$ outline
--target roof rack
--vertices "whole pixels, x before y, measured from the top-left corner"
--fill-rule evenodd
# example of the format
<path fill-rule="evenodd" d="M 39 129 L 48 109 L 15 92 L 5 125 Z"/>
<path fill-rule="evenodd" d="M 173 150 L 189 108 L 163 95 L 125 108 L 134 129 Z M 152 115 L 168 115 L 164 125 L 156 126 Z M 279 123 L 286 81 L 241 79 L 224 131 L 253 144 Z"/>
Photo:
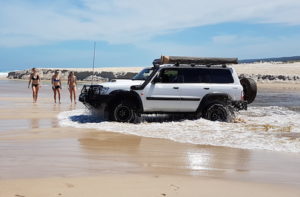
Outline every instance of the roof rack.
<path fill-rule="evenodd" d="M 222 67 L 226 67 L 226 64 L 238 64 L 238 58 L 222 58 L 202 57 L 195 57 L 175 56 L 161 56 L 161 58 L 160 59 L 156 59 L 153 61 L 153 65 L 155 66 L 159 66 L 163 64 L 172 64 L 176 65 L 183 64 L 189 64 L 194 66 L 197 65 L 204 65 L 208 66 L 215 65 L 222 65 Z"/>

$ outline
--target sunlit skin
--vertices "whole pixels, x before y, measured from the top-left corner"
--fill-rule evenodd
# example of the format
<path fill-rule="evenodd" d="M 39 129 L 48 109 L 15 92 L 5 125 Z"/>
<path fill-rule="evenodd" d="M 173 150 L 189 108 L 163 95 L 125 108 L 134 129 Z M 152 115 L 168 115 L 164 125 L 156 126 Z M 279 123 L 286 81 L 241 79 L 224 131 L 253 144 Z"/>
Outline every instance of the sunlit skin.
<path fill-rule="evenodd" d="M 74 100 L 75 105 L 76 103 L 76 96 L 77 82 L 76 75 L 75 77 L 74 72 L 70 72 L 69 76 L 68 77 L 68 83 L 70 95 L 71 104 Z"/>
<path fill-rule="evenodd" d="M 54 94 L 54 101 L 56 104 L 57 98 L 56 98 L 58 95 L 59 104 L 61 103 L 60 98 L 61 100 L 61 90 L 62 86 L 60 78 L 59 73 L 58 71 L 55 71 L 55 73 L 52 77 L 51 84 L 52 82 L 52 87 Z"/>
<path fill-rule="evenodd" d="M 37 101 L 39 91 L 40 87 L 40 81 L 41 83 L 40 77 L 36 69 L 37 68 L 32 68 L 32 73 L 30 75 L 29 79 L 28 88 L 30 87 L 30 83 L 32 88 L 33 103 L 36 103 Z"/>

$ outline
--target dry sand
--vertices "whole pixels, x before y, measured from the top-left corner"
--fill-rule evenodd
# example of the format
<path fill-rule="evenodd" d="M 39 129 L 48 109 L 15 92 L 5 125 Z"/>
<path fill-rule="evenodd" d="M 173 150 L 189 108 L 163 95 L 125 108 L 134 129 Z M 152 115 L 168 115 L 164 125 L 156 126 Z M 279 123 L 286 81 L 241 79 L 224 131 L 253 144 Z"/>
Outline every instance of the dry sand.
<path fill-rule="evenodd" d="M 62 111 L 83 108 L 81 104 L 69 105 L 67 90 L 63 89 L 63 100 L 61 105 L 53 104 L 51 88 L 46 85 L 42 87 L 38 104 L 33 104 L 31 100 L 31 90 L 26 88 L 26 81 L 10 81 L 1 81 L 0 92 L 0 150 L 0 197 L 10 197 L 85 196 L 273 196 L 300 196 L 300 178 L 299 174 L 300 156 L 296 154 L 290 154 L 197 145 L 176 143 L 168 140 L 155 139 L 100 131 L 92 129 L 61 128 L 57 119 L 57 114 Z M 259 89 L 265 91 L 299 91 L 299 84 L 275 84 L 265 83 L 259 85 Z M 288 69 L 284 68 L 282 72 L 295 74 L 299 72 L 299 63 L 296 69 L 292 66 Z M 252 73 L 257 71 L 258 67 L 248 71 Z M 198 155 L 191 160 L 190 154 Z M 259 72 L 269 72 L 268 69 Z"/>
<path fill-rule="evenodd" d="M 293 76 L 298 75 L 299 77 L 300 73 L 300 62 L 295 62 L 297 63 L 260 63 L 244 64 L 240 64 L 234 65 L 232 66 L 236 69 L 237 73 L 249 74 L 253 74 L 272 75 L 291 75 Z"/>
<path fill-rule="evenodd" d="M 1 181 L 0 195 L 4 197 L 44 197 L 63 196 L 67 197 L 100 196 L 130 196 L 134 197 L 147 196 L 161 197 L 168 196 L 182 196 L 187 197 L 211 196 L 250 197 L 256 196 L 265 197 L 280 197 L 284 196 L 289 197 L 296 197 L 300 196 L 300 191 L 298 189 L 281 186 L 280 187 L 268 184 L 247 183 L 241 182 L 228 181 L 205 178 L 189 177 L 185 176 L 159 175 L 104 175 L 96 177 L 56 178 L 39 179 L 27 180 L 29 179 L 15 180 L 11 180 Z"/>

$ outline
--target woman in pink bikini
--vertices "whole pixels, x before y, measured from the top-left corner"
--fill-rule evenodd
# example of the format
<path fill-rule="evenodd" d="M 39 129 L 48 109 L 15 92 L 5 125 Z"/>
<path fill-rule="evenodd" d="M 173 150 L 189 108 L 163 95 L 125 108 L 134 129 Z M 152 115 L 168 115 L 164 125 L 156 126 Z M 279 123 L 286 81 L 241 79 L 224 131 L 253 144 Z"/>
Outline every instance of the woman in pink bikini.
<path fill-rule="evenodd" d="M 74 100 L 75 105 L 76 103 L 76 96 L 77 82 L 76 75 L 75 77 L 74 72 L 70 72 L 68 78 L 68 83 L 70 95 L 71 104 L 73 101 Z"/>
<path fill-rule="evenodd" d="M 37 68 L 32 68 L 32 73 L 30 75 L 28 86 L 29 89 L 31 83 L 32 90 L 33 100 L 34 104 L 35 103 L 37 102 L 38 94 L 40 86 L 40 77 L 36 69 Z"/>

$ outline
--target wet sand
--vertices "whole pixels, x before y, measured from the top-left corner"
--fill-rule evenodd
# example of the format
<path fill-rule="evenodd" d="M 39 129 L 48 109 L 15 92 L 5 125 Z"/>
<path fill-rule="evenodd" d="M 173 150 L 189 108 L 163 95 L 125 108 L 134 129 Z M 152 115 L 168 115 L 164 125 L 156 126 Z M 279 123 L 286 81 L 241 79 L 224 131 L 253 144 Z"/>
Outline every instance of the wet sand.
<path fill-rule="evenodd" d="M 13 81 L 0 81 L 0 150 L 0 196 L 93 196 L 101 194 L 108 196 L 197 196 L 201 195 L 216 196 L 300 196 L 300 154 L 229 148 L 178 143 L 168 140 L 141 137 L 89 129 L 79 129 L 60 126 L 56 115 L 62 111 L 84 108 L 81 104 L 73 105 L 69 103 L 67 90 L 63 88 L 63 97 L 62 104 L 53 104 L 51 88 L 46 84 L 42 88 L 38 103 L 33 104 L 31 98 L 31 90 L 26 88 L 27 82 Z M 268 87 L 263 91 L 268 91 Z"/>

